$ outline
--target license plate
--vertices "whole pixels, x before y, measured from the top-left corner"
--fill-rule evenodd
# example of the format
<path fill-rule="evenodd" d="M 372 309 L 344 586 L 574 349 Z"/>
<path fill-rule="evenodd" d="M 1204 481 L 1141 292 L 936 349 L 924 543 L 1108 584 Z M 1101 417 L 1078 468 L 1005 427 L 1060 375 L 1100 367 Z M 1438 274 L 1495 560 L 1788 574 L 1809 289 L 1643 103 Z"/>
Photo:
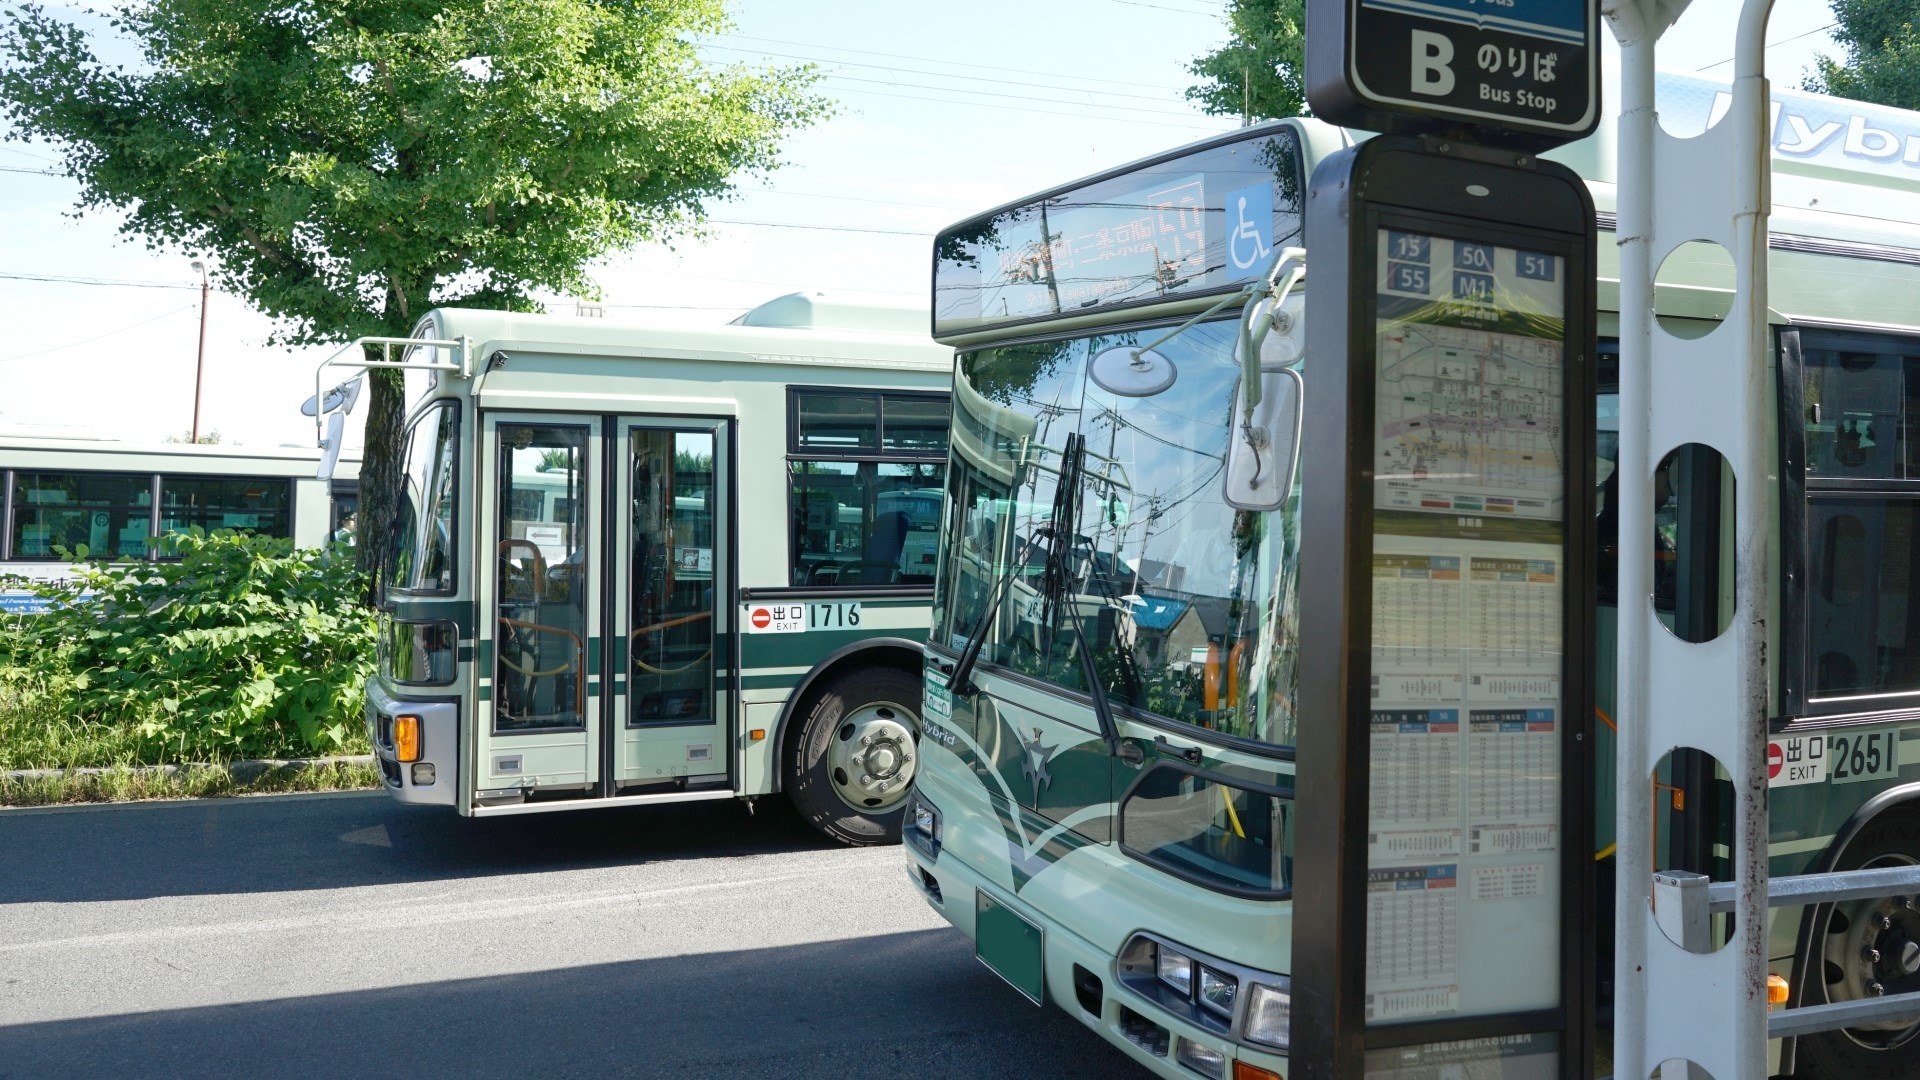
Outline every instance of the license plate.
<path fill-rule="evenodd" d="M 1898 749 L 1900 730 L 1894 729 L 1845 734 L 1829 735 L 1828 757 L 1830 782 L 1835 783 L 1862 782 L 1893 777 L 1899 772 Z"/>
<path fill-rule="evenodd" d="M 979 960 L 1036 1005 L 1044 1001 L 1044 953 L 1042 931 L 984 891 L 976 891 L 975 953 Z"/>

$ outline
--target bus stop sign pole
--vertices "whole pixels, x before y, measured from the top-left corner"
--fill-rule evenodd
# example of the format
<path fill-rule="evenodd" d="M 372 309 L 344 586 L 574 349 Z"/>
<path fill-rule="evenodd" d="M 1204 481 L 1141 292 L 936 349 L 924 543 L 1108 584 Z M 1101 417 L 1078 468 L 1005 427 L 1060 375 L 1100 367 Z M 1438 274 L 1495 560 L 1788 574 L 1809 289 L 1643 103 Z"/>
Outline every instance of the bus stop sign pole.
<path fill-rule="evenodd" d="M 1310 180 L 1305 228 L 1313 269 L 1307 295 L 1308 410 L 1304 429 L 1302 575 L 1291 1075 L 1296 1080 L 1435 1080 L 1457 1074 L 1517 1080 L 1578 1080 L 1591 1075 L 1594 976 L 1593 763 L 1595 219 L 1584 181 L 1536 152 L 1590 134 L 1599 118 L 1598 0 L 1308 0 L 1308 101 L 1323 120 L 1390 133 L 1326 158 Z"/>

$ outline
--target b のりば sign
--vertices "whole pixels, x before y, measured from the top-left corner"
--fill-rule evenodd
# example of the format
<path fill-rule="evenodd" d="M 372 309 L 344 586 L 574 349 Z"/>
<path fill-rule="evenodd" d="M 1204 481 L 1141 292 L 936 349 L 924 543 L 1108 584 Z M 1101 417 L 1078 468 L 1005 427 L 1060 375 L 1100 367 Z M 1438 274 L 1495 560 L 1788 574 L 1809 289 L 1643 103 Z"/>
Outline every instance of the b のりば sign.
<path fill-rule="evenodd" d="M 1307 97 L 1317 115 L 1333 123 L 1387 132 L 1436 132 L 1470 125 L 1477 141 L 1542 148 L 1578 139 L 1593 131 L 1600 116 L 1598 6 L 1593 0 L 1309 0 L 1308 21 L 1317 31 L 1309 40 L 1306 69 Z"/>

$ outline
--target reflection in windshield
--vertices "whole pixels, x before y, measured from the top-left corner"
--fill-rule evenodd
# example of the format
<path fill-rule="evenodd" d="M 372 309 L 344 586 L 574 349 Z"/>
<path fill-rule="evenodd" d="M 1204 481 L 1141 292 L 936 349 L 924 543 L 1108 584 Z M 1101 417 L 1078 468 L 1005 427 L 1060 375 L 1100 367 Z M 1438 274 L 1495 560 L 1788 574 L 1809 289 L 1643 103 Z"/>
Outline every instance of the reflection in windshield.
<path fill-rule="evenodd" d="M 454 402 L 444 402 L 422 413 L 415 421 L 408 439 L 404 485 L 397 510 L 389 582 L 396 591 L 450 592 L 455 585 L 451 538 L 454 517 L 458 412 Z"/>
<path fill-rule="evenodd" d="M 1076 691 L 1087 689 L 1076 641 L 1084 638 L 1111 704 L 1267 742 L 1291 744 L 1294 659 L 1296 502 L 1273 514 L 1235 510 L 1222 500 L 1222 477 L 1240 371 L 1232 351 L 1238 324 L 1231 319 L 1197 325 L 1158 348 L 1179 370 L 1172 387 L 1150 397 L 1120 397 L 1102 390 L 1084 375 L 1091 358 L 1110 348 L 1141 345 L 1165 332 L 1152 330 L 988 349 L 963 356 L 956 394 L 953 469 L 948 480 L 956 539 L 947 546 L 936 594 L 936 623 L 949 646 L 959 649 L 982 617 L 998 579 L 1009 578 L 1004 598 L 986 631 L 979 659 Z M 1070 434 L 1083 440 L 1077 469 L 1063 467 Z M 1079 477 L 1071 498 L 1059 499 L 1062 472 Z"/>

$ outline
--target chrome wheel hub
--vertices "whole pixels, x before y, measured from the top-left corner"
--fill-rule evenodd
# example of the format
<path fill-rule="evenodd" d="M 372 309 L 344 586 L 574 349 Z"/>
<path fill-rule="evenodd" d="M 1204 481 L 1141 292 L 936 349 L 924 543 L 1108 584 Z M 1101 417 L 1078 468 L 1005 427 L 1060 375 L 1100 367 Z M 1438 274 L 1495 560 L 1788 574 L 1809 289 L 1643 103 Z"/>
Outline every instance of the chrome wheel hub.
<path fill-rule="evenodd" d="M 1827 922 L 1823 971 L 1828 1002 L 1850 1001 L 1920 990 L 1920 914 L 1913 897 L 1898 896 L 1836 905 Z M 1920 1036 L 1920 1025 L 1910 1021 L 1893 1021 L 1876 1024 L 1865 1024 L 1843 1030 L 1845 1037 L 1864 1048 L 1888 1051 Z M 1913 858 L 1889 855 L 1868 863 L 1869 867 L 1913 865 Z"/>
<path fill-rule="evenodd" d="M 917 716 L 904 706 L 894 703 L 870 703 L 848 714 L 835 731 L 828 748 L 829 771 L 836 793 L 850 808 L 863 813 L 884 813 L 898 804 L 910 789 L 917 762 L 916 742 Z"/>

